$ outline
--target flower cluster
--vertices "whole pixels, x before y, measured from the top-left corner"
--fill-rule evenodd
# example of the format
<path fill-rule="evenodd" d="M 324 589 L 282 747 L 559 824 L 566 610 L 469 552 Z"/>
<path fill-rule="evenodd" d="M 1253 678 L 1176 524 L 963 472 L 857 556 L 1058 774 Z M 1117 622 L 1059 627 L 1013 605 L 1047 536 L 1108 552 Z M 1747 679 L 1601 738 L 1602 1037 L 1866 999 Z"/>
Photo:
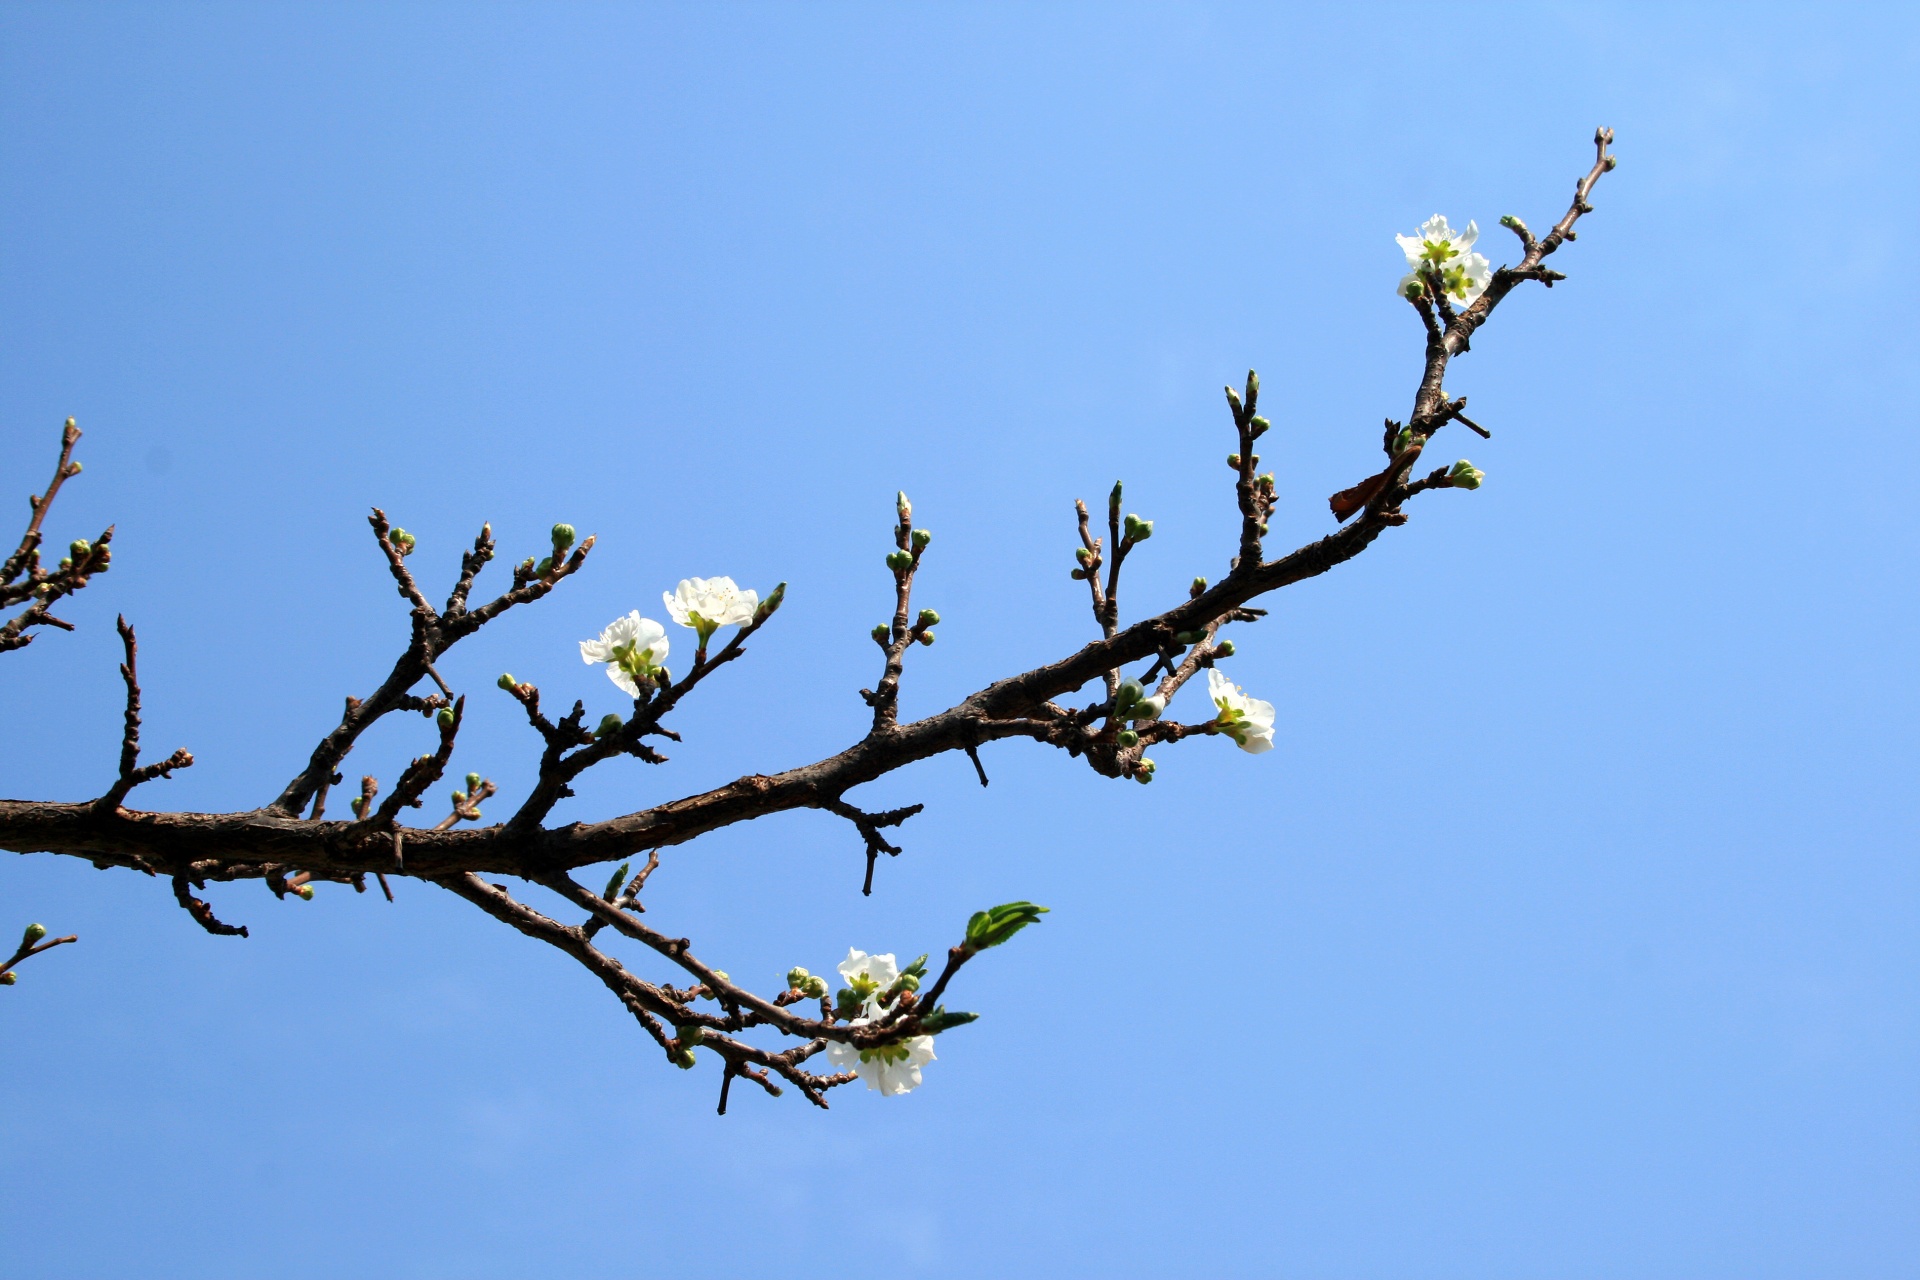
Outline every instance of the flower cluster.
<path fill-rule="evenodd" d="M 634 611 L 610 624 L 597 639 L 579 642 L 583 663 L 606 665 L 608 678 L 628 696 L 640 697 L 640 679 L 653 679 L 664 673 L 670 645 L 663 625 Z M 662 594 L 667 610 L 677 624 L 695 630 L 702 654 L 713 632 L 725 625 L 744 626 L 752 623 L 761 607 L 756 591 L 739 589 L 730 577 L 682 579 L 675 592 Z M 778 604 L 778 590 L 765 608 L 769 612 Z"/>
<path fill-rule="evenodd" d="M 921 1035 L 875 1048 L 863 1049 L 836 1042 L 828 1046 L 829 1059 L 838 1069 L 854 1071 L 871 1089 L 889 1097 L 906 1093 L 922 1084 L 921 1067 L 936 1059 L 932 1035 Z M 883 1014 L 883 1006 L 903 991 L 918 987 L 916 969 L 924 969 L 924 956 L 902 972 L 893 953 L 872 955 L 850 947 L 847 958 L 837 968 L 847 986 L 841 993 L 841 1003 L 859 1011 L 849 1025 L 864 1026 Z"/>
<path fill-rule="evenodd" d="M 1398 235 L 1396 240 L 1404 253 L 1409 270 L 1399 283 L 1398 292 L 1404 297 L 1416 297 L 1424 287 L 1422 275 L 1436 279 L 1447 296 L 1464 305 L 1473 303 L 1484 292 L 1491 280 L 1491 264 L 1484 256 L 1470 250 L 1478 235 L 1477 224 L 1471 220 L 1464 231 L 1455 232 L 1443 215 L 1435 214 L 1421 225 L 1414 236 Z"/>

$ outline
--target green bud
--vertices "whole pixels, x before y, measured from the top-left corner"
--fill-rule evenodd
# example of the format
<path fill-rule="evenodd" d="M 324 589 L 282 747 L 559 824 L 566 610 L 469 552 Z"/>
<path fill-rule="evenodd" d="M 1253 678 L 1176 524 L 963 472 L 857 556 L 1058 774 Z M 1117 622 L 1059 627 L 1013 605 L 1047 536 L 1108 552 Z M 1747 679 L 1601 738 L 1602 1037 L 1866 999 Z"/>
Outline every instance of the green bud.
<path fill-rule="evenodd" d="M 920 985 L 919 979 L 917 975 L 902 973 L 893 984 L 891 990 L 896 993 L 903 991 L 918 992 Z"/>
<path fill-rule="evenodd" d="M 914 529 L 911 534 L 911 544 L 915 550 L 923 550 L 930 544 L 932 537 L 931 531 L 924 529 Z"/>
<path fill-rule="evenodd" d="M 1154 761 L 1149 758 L 1142 757 L 1137 763 L 1134 778 L 1138 782 L 1145 784 L 1151 781 L 1157 767 Z"/>
<path fill-rule="evenodd" d="M 915 641 L 924 646 L 930 646 L 936 641 L 936 634 L 932 631 L 929 630 L 916 633 L 914 637 Z"/>
<path fill-rule="evenodd" d="M 514 676 L 508 673 L 503 673 L 496 682 L 498 687 L 504 691 L 512 691 L 518 686 Z"/>
<path fill-rule="evenodd" d="M 367 802 L 364 796 L 353 798 L 350 802 L 350 810 L 358 817 L 364 817 Z"/>
<path fill-rule="evenodd" d="M 1466 460 L 1461 458 L 1449 471 L 1449 478 L 1454 486 L 1469 489 L 1477 489 L 1484 480 L 1485 473 Z"/>
<path fill-rule="evenodd" d="M 1138 744 L 1138 735 L 1133 729 L 1120 729 L 1116 735 L 1116 744 L 1122 748 L 1130 748 Z"/>
<path fill-rule="evenodd" d="M 476 772 L 471 772 L 467 774 L 465 779 L 467 788 L 470 792 L 478 790 L 483 780 L 480 774 Z"/>
<path fill-rule="evenodd" d="M 311 901 L 314 896 L 314 887 L 310 884 L 301 884 L 292 890 L 304 901 Z"/>
<path fill-rule="evenodd" d="M 614 872 L 603 890 L 602 899 L 609 902 L 613 901 L 623 886 L 631 864 L 624 861 Z"/>
<path fill-rule="evenodd" d="M 1394 453 L 1402 452 L 1411 444 L 1413 433 L 1411 427 L 1402 427 L 1394 439 L 1393 448 Z"/>
<path fill-rule="evenodd" d="M 884 645 L 888 642 L 891 636 L 891 627 L 887 624 L 879 624 L 874 627 L 870 634 L 877 643 Z"/>
<path fill-rule="evenodd" d="M 917 978 L 924 976 L 927 971 L 928 953 L 923 953 L 899 971 L 903 974 L 913 976 Z"/>
<path fill-rule="evenodd" d="M 620 716 L 609 712 L 603 718 L 594 731 L 594 737 L 599 738 L 619 731 L 625 723 Z"/>
<path fill-rule="evenodd" d="M 888 568 L 898 573 L 909 569 L 913 563 L 913 558 L 911 553 L 905 550 L 896 550 L 887 554 L 885 561 Z"/>
<path fill-rule="evenodd" d="M 1223 388 L 1231 409 L 1237 419 L 1243 414 L 1244 410 L 1243 402 L 1240 393 L 1230 385 Z"/>
<path fill-rule="evenodd" d="M 1190 588 L 1190 594 L 1196 597 L 1205 592 L 1209 583 L 1206 578 L 1197 576 L 1192 581 Z"/>
<path fill-rule="evenodd" d="M 1271 422 L 1263 416 L 1256 416 L 1250 421 L 1250 438 L 1257 439 L 1271 428 Z"/>
<path fill-rule="evenodd" d="M 457 807 L 463 804 L 467 798 L 467 794 L 459 790 L 454 790 L 451 794 L 452 804 Z"/>
<path fill-rule="evenodd" d="M 92 548 L 90 542 L 85 539 L 78 539 L 70 544 L 70 555 L 73 561 L 78 562 L 84 561 L 90 555 Z"/>
<path fill-rule="evenodd" d="M 1247 394 L 1250 400 L 1258 396 L 1260 389 L 1260 381 L 1257 372 L 1250 369 L 1247 378 Z"/>
<path fill-rule="evenodd" d="M 412 552 L 416 545 L 416 538 L 403 529 L 395 528 L 390 531 L 388 540 L 398 553 L 404 557 Z"/>
<path fill-rule="evenodd" d="M 700 1044 L 704 1037 L 704 1028 L 697 1025 L 676 1027 L 676 1037 L 679 1041 L 683 1051 Z"/>
<path fill-rule="evenodd" d="M 1122 501 L 1123 483 L 1117 479 L 1110 493 L 1108 505 L 1110 516 L 1117 515 Z"/>
<path fill-rule="evenodd" d="M 786 978 L 788 989 L 804 989 L 805 986 L 813 977 L 808 969 L 797 966 L 788 971 Z"/>
<path fill-rule="evenodd" d="M 10 970 L 0 974 L 0 985 L 14 985 L 17 981 L 17 974 Z"/>
<path fill-rule="evenodd" d="M 906 521 L 911 519 L 912 505 L 903 491 L 898 491 L 896 501 L 896 509 L 900 519 Z"/>
<path fill-rule="evenodd" d="M 452 728 L 455 723 L 455 713 L 451 707 L 442 707 L 436 715 L 436 722 L 442 730 Z"/>
<path fill-rule="evenodd" d="M 562 554 L 573 545 L 576 537 L 576 530 L 570 524 L 558 523 L 551 528 L 551 541 L 556 555 Z"/>
<path fill-rule="evenodd" d="M 45 937 L 47 931 L 43 925 L 36 922 L 26 927 L 20 949 L 25 950 L 32 947 Z"/>
<path fill-rule="evenodd" d="M 1231 639 L 1223 639 L 1218 642 L 1214 649 L 1214 657 L 1232 657 L 1236 649 Z"/>
<path fill-rule="evenodd" d="M 930 627 L 940 624 L 941 618 L 935 609 L 925 608 L 918 613 L 917 625 L 922 628 Z"/>
<path fill-rule="evenodd" d="M 64 570 L 72 569 L 73 561 L 71 557 L 63 557 L 59 562 L 58 568 Z"/>
<path fill-rule="evenodd" d="M 77 475 L 81 473 L 83 469 L 83 464 L 76 460 L 69 464 L 68 471 L 69 477 Z"/>
<path fill-rule="evenodd" d="M 1417 278 L 1406 282 L 1404 289 L 1405 296 L 1410 299 L 1418 299 L 1424 296 L 1425 288 L 1422 282 Z"/>
<path fill-rule="evenodd" d="M 476 808 L 469 811 L 469 818 L 477 823 L 483 819 L 483 812 Z"/>
<path fill-rule="evenodd" d="M 1165 711 L 1165 699 L 1158 697 L 1146 697 L 1135 703 L 1131 717 L 1136 723 L 1149 722 L 1158 718 Z"/>
<path fill-rule="evenodd" d="M 675 1065 L 684 1070 L 695 1068 L 696 1062 L 694 1052 L 690 1049 L 682 1049 L 672 1057 Z"/>
<path fill-rule="evenodd" d="M 1139 680 L 1128 676 L 1120 682 L 1115 693 L 1115 709 L 1123 712 L 1145 696 L 1144 687 Z"/>
<path fill-rule="evenodd" d="M 1193 631 L 1185 631 L 1177 633 L 1175 637 L 1176 642 L 1184 646 L 1190 646 L 1202 642 L 1206 637 L 1206 633 L 1203 629 Z"/>
<path fill-rule="evenodd" d="M 1087 579 L 1089 575 L 1090 571 L 1084 568 L 1077 568 L 1070 571 L 1070 579 L 1078 581 Z"/>
<path fill-rule="evenodd" d="M 1238 471 L 1241 467 L 1242 460 L 1240 453 L 1231 453 L 1226 456 L 1226 463 L 1231 470 Z"/>
<path fill-rule="evenodd" d="M 1135 515 L 1129 513 L 1124 523 L 1124 530 L 1126 537 L 1136 542 L 1143 542 L 1151 537 L 1153 532 L 1153 521 L 1141 519 Z"/>
<path fill-rule="evenodd" d="M 534 576 L 538 578 L 545 578 L 550 572 L 554 563 L 553 556 L 541 558 L 534 572 Z"/>
<path fill-rule="evenodd" d="M 755 624 L 762 622 L 778 610 L 783 602 L 787 583 L 783 581 L 779 583 L 764 601 L 757 608 L 754 617 Z"/>

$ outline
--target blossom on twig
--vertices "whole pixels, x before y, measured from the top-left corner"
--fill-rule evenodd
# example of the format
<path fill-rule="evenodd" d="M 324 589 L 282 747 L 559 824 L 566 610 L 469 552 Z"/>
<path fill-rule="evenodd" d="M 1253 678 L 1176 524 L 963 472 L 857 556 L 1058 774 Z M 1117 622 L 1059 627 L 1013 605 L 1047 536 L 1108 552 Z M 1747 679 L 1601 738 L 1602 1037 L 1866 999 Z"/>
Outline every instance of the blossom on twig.
<path fill-rule="evenodd" d="M 1446 295 L 1463 304 L 1470 304 L 1484 292 L 1491 280 L 1491 264 L 1483 255 L 1470 251 L 1478 236 L 1477 224 L 1471 220 L 1464 231 L 1455 232 L 1444 215 L 1436 214 L 1422 224 L 1414 236 L 1396 235 L 1396 240 L 1404 252 L 1410 271 L 1399 283 L 1398 293 L 1410 297 L 1409 286 L 1420 283 L 1423 273 L 1437 278 Z"/>
<path fill-rule="evenodd" d="M 1215 720 L 1222 731 L 1250 754 L 1264 753 L 1273 747 L 1274 708 L 1271 703 L 1249 697 L 1216 668 L 1208 668 L 1208 694 L 1220 712 Z"/>
<path fill-rule="evenodd" d="M 863 1049 L 836 1042 L 828 1046 L 829 1061 L 839 1070 L 853 1070 L 871 1089 L 890 1097 L 906 1093 L 922 1084 L 921 1067 L 936 1059 L 933 1036 L 921 1035 L 875 1048 Z M 865 1025 L 871 1019 L 861 1018 L 853 1020 L 853 1026 Z"/>
<path fill-rule="evenodd" d="M 653 620 L 643 617 L 635 610 L 611 623 L 596 640 L 579 641 L 583 663 L 606 663 L 608 678 L 630 696 L 639 697 L 638 677 L 651 677 L 658 671 L 668 654 L 669 644 L 662 626 Z"/>
<path fill-rule="evenodd" d="M 756 590 L 741 590 L 731 578 L 725 576 L 708 579 L 697 578 L 683 579 L 673 593 L 663 592 L 663 600 L 670 615 L 677 624 L 693 629 L 698 633 L 700 647 L 704 648 L 712 635 L 720 626 L 745 625 L 752 621 L 759 602 Z"/>

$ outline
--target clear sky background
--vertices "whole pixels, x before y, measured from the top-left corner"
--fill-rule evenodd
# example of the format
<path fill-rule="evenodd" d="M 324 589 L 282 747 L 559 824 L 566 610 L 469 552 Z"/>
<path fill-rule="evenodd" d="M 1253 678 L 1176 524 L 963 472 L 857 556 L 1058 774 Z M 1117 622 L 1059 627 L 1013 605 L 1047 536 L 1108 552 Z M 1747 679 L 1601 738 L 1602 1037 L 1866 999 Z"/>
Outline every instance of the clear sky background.
<path fill-rule="evenodd" d="M 493 677 L 505 669 L 602 714 L 619 700 L 573 645 L 689 574 L 793 584 L 779 621 L 681 715 L 670 766 L 605 766 L 558 815 L 592 820 L 834 752 L 862 732 L 895 488 L 936 535 L 919 595 L 947 618 L 904 686 L 910 716 L 1082 644 L 1093 628 L 1071 568 L 1072 506 L 1121 478 L 1158 533 L 1127 567 L 1130 618 L 1225 570 L 1234 528 L 1221 383 L 1261 370 L 1281 496 L 1276 551 L 1330 531 L 1324 498 L 1377 467 L 1381 419 L 1409 408 L 1422 342 L 1392 237 L 1435 211 L 1479 222 L 1496 263 L 1512 255 L 1502 213 L 1550 224 L 1609 123 L 1622 159 L 1559 265 L 1572 279 L 1514 296 L 1448 379 L 1495 436 L 1438 441 L 1488 471 L 1482 491 L 1427 495 L 1361 559 L 1275 599 L 1229 669 L 1280 709 L 1276 751 L 1254 759 L 1215 739 L 1162 750 L 1152 787 L 1112 782 L 1031 743 L 990 747 L 985 792 L 962 756 L 938 758 L 854 794 L 871 808 L 925 801 L 866 900 L 855 832 L 818 812 L 768 819 L 666 854 L 648 917 L 761 987 L 862 949 L 939 953 L 977 906 L 1027 896 L 1055 913 L 964 975 L 954 1003 L 979 1010 L 905 1099 L 840 1090 L 829 1113 L 745 1089 L 715 1118 L 716 1070 L 677 1072 L 587 975 L 430 885 L 280 904 L 258 883 L 209 890 L 250 941 L 204 935 L 156 881 L 45 856 L 0 858 L 0 923 L 81 934 L 0 995 L 0 1272 L 23 1276 L 525 1277 L 873 1269 L 914 1276 L 1751 1277 L 1920 1275 L 1920 872 L 1916 872 L 1913 458 L 1920 22 L 1898 6 L 914 6 L 36 6 L 0 10 L 0 459 L 11 528 L 73 413 L 86 466 L 52 520 L 59 542 L 116 522 L 115 567 L 63 612 L 81 627 L 0 659 L 0 794 L 81 800 L 105 789 L 118 740 L 117 611 L 140 628 L 150 750 L 189 746 L 199 763 L 141 802 L 222 811 L 265 803 L 404 643 L 407 624 L 363 521 L 375 502 L 420 536 L 415 566 L 442 587 L 483 519 L 517 559 L 562 518 L 601 538 L 586 574 L 458 649 L 444 666 L 473 704 L 456 761 L 524 794 L 537 745 Z M 419 722 L 384 724 L 347 763 L 387 779 L 429 740 Z"/>

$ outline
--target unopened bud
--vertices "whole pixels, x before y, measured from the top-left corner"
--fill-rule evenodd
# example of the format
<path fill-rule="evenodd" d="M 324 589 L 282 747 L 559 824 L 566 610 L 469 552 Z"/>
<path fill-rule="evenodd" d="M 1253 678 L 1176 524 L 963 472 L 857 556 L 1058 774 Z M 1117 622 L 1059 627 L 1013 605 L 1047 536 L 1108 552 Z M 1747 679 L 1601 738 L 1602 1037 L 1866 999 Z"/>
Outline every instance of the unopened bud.
<path fill-rule="evenodd" d="M 1143 784 L 1150 782 L 1157 767 L 1154 761 L 1149 758 L 1142 757 L 1137 763 L 1133 776 L 1135 780 Z"/>
<path fill-rule="evenodd" d="M 1218 642 L 1214 649 L 1214 657 L 1231 657 L 1235 651 L 1234 643 L 1229 639 L 1223 639 Z"/>
<path fill-rule="evenodd" d="M 1115 742 L 1120 748 L 1129 748 L 1138 744 L 1138 735 L 1133 729 L 1121 729 L 1116 734 Z"/>
<path fill-rule="evenodd" d="M 308 884 L 301 884 L 292 890 L 304 901 L 311 901 L 314 896 L 314 890 L 312 885 Z"/>
<path fill-rule="evenodd" d="M 1236 418 L 1243 414 L 1244 410 L 1243 402 L 1240 393 L 1230 385 L 1224 388 L 1226 397 Z"/>
<path fill-rule="evenodd" d="M 1126 518 L 1124 528 L 1126 536 L 1136 542 L 1143 542 L 1151 537 L 1153 532 L 1153 522 L 1149 520 L 1144 520 L 1130 513 Z"/>
<path fill-rule="evenodd" d="M 897 513 L 902 521 L 911 520 L 912 505 L 903 491 L 897 492 L 896 505 Z"/>
<path fill-rule="evenodd" d="M 920 610 L 916 624 L 921 628 L 931 627 L 940 624 L 941 618 L 937 611 L 930 608 Z"/>
<path fill-rule="evenodd" d="M 1090 565 L 1094 557 L 1093 553 L 1090 549 L 1083 547 L 1075 549 L 1074 555 L 1078 563 L 1084 567 Z"/>
<path fill-rule="evenodd" d="M 540 560 L 534 571 L 534 576 L 538 578 L 545 578 L 553 568 L 554 562 L 553 557 L 549 556 Z"/>
<path fill-rule="evenodd" d="M 402 528 L 394 528 L 389 535 L 389 541 L 398 552 L 403 556 L 410 554 L 416 546 L 416 538 Z"/>
<path fill-rule="evenodd" d="M 1123 483 L 1117 479 L 1110 493 L 1108 505 L 1110 516 L 1117 514 L 1122 501 Z"/>
<path fill-rule="evenodd" d="M 1140 681 L 1132 677 L 1127 677 L 1120 682 L 1116 689 L 1115 700 L 1116 710 L 1124 711 L 1145 696 L 1144 687 Z"/>
<path fill-rule="evenodd" d="M 917 633 L 914 638 L 920 644 L 924 646 L 930 646 L 936 641 L 936 634 L 930 630 L 925 630 Z"/>
<path fill-rule="evenodd" d="M 1469 489 L 1477 489 L 1484 479 L 1485 473 L 1463 458 L 1457 462 L 1449 471 L 1449 478 L 1454 486 Z"/>
<path fill-rule="evenodd" d="M 915 550 L 923 550 L 930 544 L 932 537 L 931 531 L 924 529 L 914 529 L 911 534 L 911 544 Z"/>
<path fill-rule="evenodd" d="M 36 922 L 27 926 L 24 932 L 20 949 L 25 950 L 32 947 L 45 937 L 47 931 L 43 925 Z"/>
<path fill-rule="evenodd" d="M 1175 640 L 1179 645 L 1188 646 L 1200 643 L 1206 638 L 1206 630 L 1193 630 L 1176 633 Z"/>
<path fill-rule="evenodd" d="M 563 553 L 573 545 L 576 537 L 576 530 L 570 524 L 558 523 L 551 528 L 551 540 L 556 555 Z"/>
<path fill-rule="evenodd" d="M 509 673 L 503 673 L 496 682 L 498 687 L 504 691 L 513 691 L 517 686 L 517 682 L 514 676 Z"/>
<path fill-rule="evenodd" d="M 1236 471 L 1240 469 L 1242 460 L 1240 454 L 1236 453 L 1229 453 L 1226 458 L 1226 462 L 1229 468 Z"/>
<path fill-rule="evenodd" d="M 90 555 L 92 548 L 90 542 L 85 539 L 78 539 L 70 544 L 70 555 L 75 562 L 83 561 Z"/>
<path fill-rule="evenodd" d="M 769 617 L 778 610 L 783 602 L 787 583 L 783 581 L 777 585 L 764 601 L 760 603 L 755 612 L 754 621 L 756 625 Z"/>
<path fill-rule="evenodd" d="M 451 707 L 443 707 L 437 712 L 436 722 L 442 730 L 452 728 L 455 723 L 455 713 Z"/>
<path fill-rule="evenodd" d="M 1190 596 L 1197 597 L 1206 591 L 1208 584 L 1208 580 L 1203 577 L 1196 576 L 1192 581 L 1190 588 Z"/>
<path fill-rule="evenodd" d="M 1247 394 L 1250 399 L 1257 398 L 1260 390 L 1260 381 L 1257 372 L 1250 369 L 1247 378 Z"/>
<path fill-rule="evenodd" d="M 891 637 L 891 628 L 886 624 L 879 624 L 874 627 L 870 634 L 877 643 L 886 644 Z"/>
<path fill-rule="evenodd" d="M 467 799 L 467 794 L 463 791 L 455 789 L 451 794 L 452 804 L 457 807 L 465 803 Z"/>
<path fill-rule="evenodd" d="M 1425 295 L 1425 287 L 1419 279 L 1415 278 L 1407 281 L 1404 286 L 1404 296 L 1410 299 L 1419 299 Z"/>
<path fill-rule="evenodd" d="M 624 723 L 620 715 L 609 713 L 603 717 L 594 731 L 594 737 L 599 738 L 619 731 Z"/>
<path fill-rule="evenodd" d="M 10 970 L 0 974 L 0 985 L 14 985 L 17 981 L 17 974 Z"/>
<path fill-rule="evenodd" d="M 1136 723 L 1147 722 L 1157 719 L 1165 711 L 1165 699 L 1156 696 L 1141 699 L 1133 708 L 1132 718 Z"/>
<path fill-rule="evenodd" d="M 476 772 L 469 772 L 466 776 L 466 784 L 469 791 L 477 791 L 483 780 L 481 775 Z"/>
<path fill-rule="evenodd" d="M 1250 438 L 1257 439 L 1272 427 L 1270 421 L 1263 416 L 1255 415 L 1250 422 Z"/>
<path fill-rule="evenodd" d="M 905 550 L 896 550 L 887 554 L 885 561 L 887 567 L 897 573 L 903 572 L 911 567 L 913 563 L 913 558 L 911 553 Z"/>
<path fill-rule="evenodd" d="M 696 1064 L 695 1055 L 691 1049 L 682 1049 L 674 1055 L 673 1060 L 674 1064 L 684 1070 L 694 1068 Z"/>

